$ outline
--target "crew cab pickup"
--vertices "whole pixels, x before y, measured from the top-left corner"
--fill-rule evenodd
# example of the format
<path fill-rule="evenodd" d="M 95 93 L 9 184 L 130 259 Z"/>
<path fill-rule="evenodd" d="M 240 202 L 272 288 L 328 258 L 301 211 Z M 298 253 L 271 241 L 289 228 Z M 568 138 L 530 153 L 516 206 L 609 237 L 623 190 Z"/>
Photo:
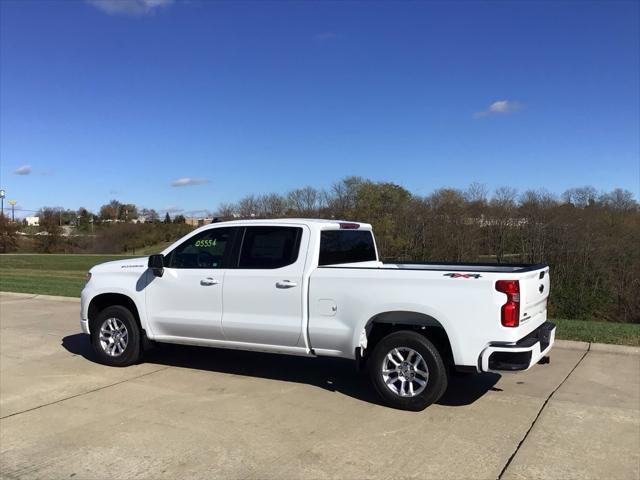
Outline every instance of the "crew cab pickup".
<path fill-rule="evenodd" d="M 243 220 L 215 223 L 198 228 L 158 254 L 148 257 L 108 262 L 92 268 L 81 296 L 81 329 L 88 334 L 100 361 L 111 366 L 126 366 L 140 361 L 145 348 L 156 342 L 175 343 L 298 355 L 342 357 L 355 360 L 360 368 L 366 367 L 376 390 L 387 404 L 400 409 L 420 410 L 438 400 L 447 388 L 448 374 L 455 371 L 494 372 L 527 370 L 545 357 L 554 344 L 555 325 L 547 321 L 547 302 L 550 287 L 549 268 L 545 265 L 499 264 L 381 263 L 370 224 L 305 218 L 276 220 Z"/>

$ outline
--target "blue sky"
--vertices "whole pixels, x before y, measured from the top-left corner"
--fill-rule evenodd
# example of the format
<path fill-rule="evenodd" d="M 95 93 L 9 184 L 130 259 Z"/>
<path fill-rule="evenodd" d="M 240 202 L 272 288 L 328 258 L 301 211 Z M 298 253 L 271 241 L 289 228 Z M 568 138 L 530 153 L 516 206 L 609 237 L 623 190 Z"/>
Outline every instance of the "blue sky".
<path fill-rule="evenodd" d="M 166 0 L 0 1 L 0 184 L 25 209 L 36 209 L 42 205 L 97 208 L 113 198 L 156 209 L 213 210 L 220 202 L 236 200 L 245 194 L 287 190 L 306 185 L 325 187 L 348 174 L 396 182 L 421 195 L 443 186 L 462 187 L 477 181 L 490 187 L 543 188 L 558 194 L 570 187 L 589 184 L 606 191 L 619 186 L 638 194 L 640 183 L 640 7 L 638 2 L 270 2 L 172 1 Z"/>

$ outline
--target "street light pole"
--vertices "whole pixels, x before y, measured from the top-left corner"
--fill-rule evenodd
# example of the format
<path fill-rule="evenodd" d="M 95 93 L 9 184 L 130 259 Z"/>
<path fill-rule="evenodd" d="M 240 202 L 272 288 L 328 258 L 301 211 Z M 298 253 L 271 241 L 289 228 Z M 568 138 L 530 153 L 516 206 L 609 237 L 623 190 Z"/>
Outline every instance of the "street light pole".
<path fill-rule="evenodd" d="M 17 202 L 16 200 L 9 200 L 9 202 L 7 202 L 11 205 L 12 217 L 12 222 L 15 222 L 15 217 L 14 208 Z"/>
<path fill-rule="evenodd" d="M 0 212 L 1 216 L 4 217 L 4 199 L 6 194 L 5 190 L 1 189 L 0 190 L 1 209 Z"/>

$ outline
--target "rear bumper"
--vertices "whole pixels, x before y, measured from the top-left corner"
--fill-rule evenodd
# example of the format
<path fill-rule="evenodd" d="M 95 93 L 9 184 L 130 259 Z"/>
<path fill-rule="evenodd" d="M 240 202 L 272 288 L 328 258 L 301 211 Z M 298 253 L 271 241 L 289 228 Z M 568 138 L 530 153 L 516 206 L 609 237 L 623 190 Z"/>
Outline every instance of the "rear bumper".
<path fill-rule="evenodd" d="M 479 367 L 481 371 L 488 372 L 523 371 L 527 370 L 533 366 L 549 352 L 554 343 L 556 326 L 551 322 L 545 322 L 535 330 L 514 344 L 493 344 L 489 346 L 480 354 L 479 361 Z"/>

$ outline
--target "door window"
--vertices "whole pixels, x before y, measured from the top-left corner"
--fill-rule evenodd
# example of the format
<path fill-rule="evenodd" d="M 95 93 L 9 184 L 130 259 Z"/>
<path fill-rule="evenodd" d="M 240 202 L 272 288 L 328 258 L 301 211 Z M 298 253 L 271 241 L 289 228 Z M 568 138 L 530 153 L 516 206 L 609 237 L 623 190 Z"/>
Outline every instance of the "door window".
<path fill-rule="evenodd" d="M 247 227 L 243 239 L 238 268 L 249 269 L 271 269 L 280 268 L 294 263 L 298 257 L 302 228 L 296 227 L 268 227 Z"/>
<path fill-rule="evenodd" d="M 211 228 L 189 238 L 165 257 L 165 264 L 168 268 L 187 269 L 202 269 L 223 268 L 225 265 L 225 260 L 228 256 L 236 229 L 234 228 Z"/>

